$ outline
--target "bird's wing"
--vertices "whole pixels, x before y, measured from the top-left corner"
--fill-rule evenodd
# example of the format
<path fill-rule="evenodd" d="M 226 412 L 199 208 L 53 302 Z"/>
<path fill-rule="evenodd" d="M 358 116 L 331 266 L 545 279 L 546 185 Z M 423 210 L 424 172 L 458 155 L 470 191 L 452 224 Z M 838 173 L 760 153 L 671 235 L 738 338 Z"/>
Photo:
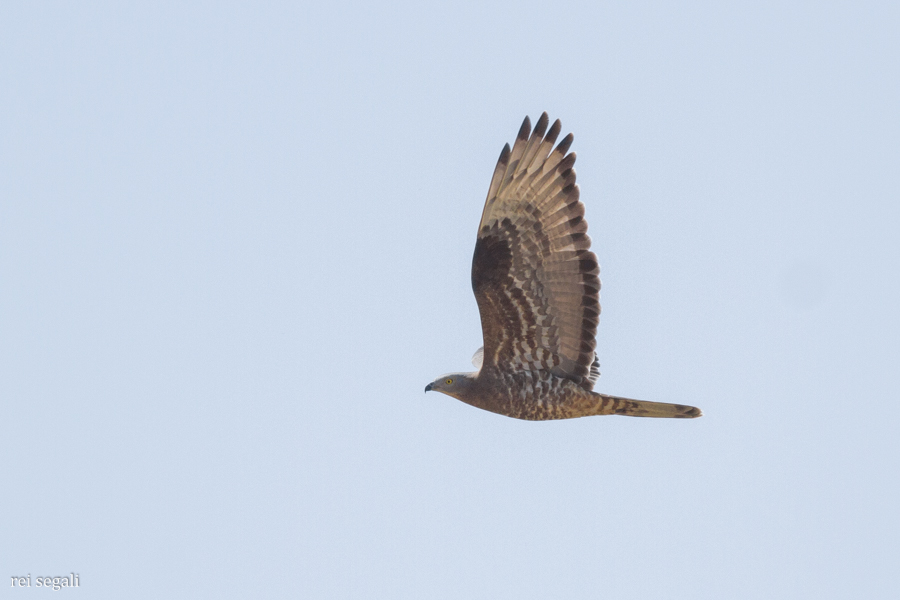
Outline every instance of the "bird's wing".
<path fill-rule="evenodd" d="M 529 371 L 547 371 L 571 379 L 588 390 L 592 389 L 591 368 L 594 361 L 595 337 L 599 316 L 599 268 L 596 257 L 591 251 L 574 169 L 575 153 L 567 153 L 573 139 L 570 133 L 553 149 L 561 128 L 558 119 L 547 131 L 548 117 L 544 112 L 532 132 L 529 119 L 525 119 L 512 149 L 507 144 L 502 151 L 493 175 L 479 228 L 472 269 L 472 282 L 481 317 L 484 341 L 484 365 L 514 372 Z"/>

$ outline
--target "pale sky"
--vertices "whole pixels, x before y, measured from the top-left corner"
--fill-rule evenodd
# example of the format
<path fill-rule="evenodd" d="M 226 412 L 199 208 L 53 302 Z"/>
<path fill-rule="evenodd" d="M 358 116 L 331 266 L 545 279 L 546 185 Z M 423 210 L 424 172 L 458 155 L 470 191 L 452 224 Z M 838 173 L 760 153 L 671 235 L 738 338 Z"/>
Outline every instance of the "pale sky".
<path fill-rule="evenodd" d="M 24 598 L 38 592 L 10 588 L 10 577 L 79 574 L 80 587 L 59 593 L 87 598 L 702 599 L 900 598 L 900 512 L 897 370 L 900 359 L 900 167 L 900 9 L 895 2 L 844 3 L 723 2 L 519 3 L 15 3 L 0 8 L 0 478 L 0 557 L 3 597 Z M 422 388 L 441 373 L 464 370 L 483 341 L 469 274 L 477 224 L 497 156 L 525 117 L 547 111 L 575 135 L 578 178 L 603 282 L 598 347 L 602 375 L 597 392 L 700 406 L 705 416 L 693 421 L 602 417 L 533 424 L 491 414 Z"/>

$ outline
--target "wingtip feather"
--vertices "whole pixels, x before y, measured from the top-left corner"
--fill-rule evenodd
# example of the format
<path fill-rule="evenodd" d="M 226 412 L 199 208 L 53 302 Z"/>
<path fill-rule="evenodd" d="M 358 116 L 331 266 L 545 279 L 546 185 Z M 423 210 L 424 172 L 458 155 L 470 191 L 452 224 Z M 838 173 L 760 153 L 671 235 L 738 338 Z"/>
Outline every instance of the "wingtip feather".
<path fill-rule="evenodd" d="M 560 133 L 561 129 L 561 122 L 558 118 L 552 125 L 546 135 L 545 138 L 551 145 L 555 143 Z"/>
<path fill-rule="evenodd" d="M 531 130 L 530 117 L 526 116 L 523 122 L 517 135 L 517 140 L 521 140 L 523 141 L 527 139 L 529 134 Z"/>
<path fill-rule="evenodd" d="M 559 143 L 554 152 L 561 154 L 565 154 L 569 149 L 574 140 L 574 137 L 572 133 L 568 133 Z"/>
<path fill-rule="evenodd" d="M 543 138 L 549 121 L 548 112 L 543 112 L 535 125 L 533 133 L 533 137 L 538 138 Z"/>

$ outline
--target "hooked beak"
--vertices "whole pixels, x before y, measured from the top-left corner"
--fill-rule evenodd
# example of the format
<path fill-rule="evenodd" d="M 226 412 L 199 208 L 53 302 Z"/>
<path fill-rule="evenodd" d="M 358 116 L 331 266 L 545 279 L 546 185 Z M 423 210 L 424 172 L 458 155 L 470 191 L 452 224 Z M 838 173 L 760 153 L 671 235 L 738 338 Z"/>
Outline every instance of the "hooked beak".
<path fill-rule="evenodd" d="M 433 388 L 432 383 L 429 383 L 425 388 L 425 392 L 431 391 Z"/>

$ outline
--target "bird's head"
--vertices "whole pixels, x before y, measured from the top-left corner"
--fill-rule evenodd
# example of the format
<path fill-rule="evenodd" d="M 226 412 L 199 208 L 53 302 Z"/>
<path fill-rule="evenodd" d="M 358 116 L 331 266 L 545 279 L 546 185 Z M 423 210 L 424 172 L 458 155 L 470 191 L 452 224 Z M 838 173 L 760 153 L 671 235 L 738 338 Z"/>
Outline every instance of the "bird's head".
<path fill-rule="evenodd" d="M 425 388 L 425 392 L 434 391 L 443 393 L 454 398 L 461 399 L 471 387 L 475 380 L 474 373 L 454 373 L 444 375 L 429 383 Z"/>

